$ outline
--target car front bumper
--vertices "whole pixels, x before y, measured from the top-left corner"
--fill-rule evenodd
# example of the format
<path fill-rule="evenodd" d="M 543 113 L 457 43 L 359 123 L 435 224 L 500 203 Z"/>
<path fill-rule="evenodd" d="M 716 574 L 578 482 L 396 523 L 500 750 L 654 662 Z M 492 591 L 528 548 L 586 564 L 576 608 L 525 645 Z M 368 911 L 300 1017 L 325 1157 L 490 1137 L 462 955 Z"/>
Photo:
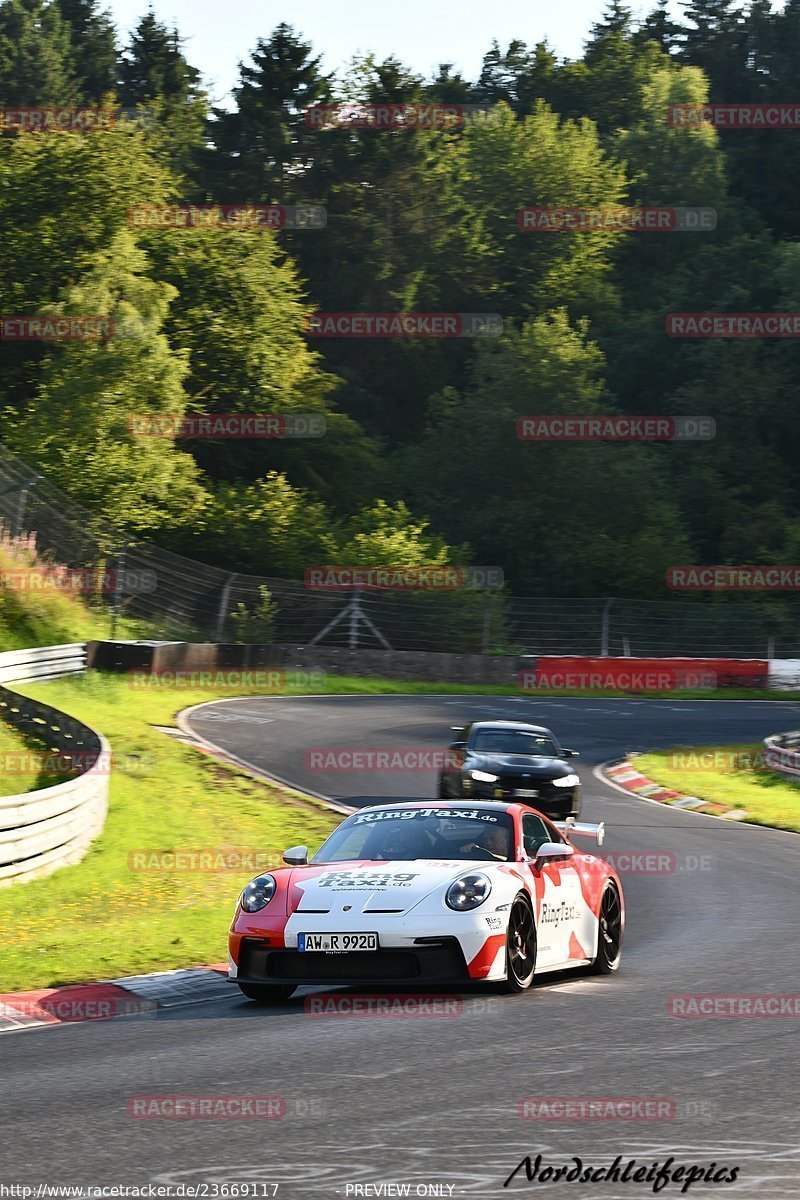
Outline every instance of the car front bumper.
<path fill-rule="evenodd" d="M 496 783 L 487 783 L 472 781 L 470 786 L 463 788 L 463 797 L 478 800 L 501 800 L 508 803 L 520 803 L 525 804 L 555 819 L 563 819 L 571 815 L 578 815 L 581 810 L 581 785 L 570 788 L 555 788 L 549 783 L 536 785 L 536 781 L 530 781 L 530 787 L 526 787 L 520 780 L 506 780 L 501 777 Z M 522 796 L 515 794 L 521 790 L 536 790 L 539 794 L 535 796 Z"/>
<path fill-rule="evenodd" d="M 241 945 L 237 976 L 231 981 L 249 984 L 270 985 L 362 984 L 370 986 L 403 985 L 465 984 L 472 982 L 460 944 L 456 937 L 435 939 L 437 944 L 427 944 L 382 948 L 374 952 L 334 953 L 299 952 L 293 949 L 273 949 L 260 944 L 255 940 L 244 939 Z"/>

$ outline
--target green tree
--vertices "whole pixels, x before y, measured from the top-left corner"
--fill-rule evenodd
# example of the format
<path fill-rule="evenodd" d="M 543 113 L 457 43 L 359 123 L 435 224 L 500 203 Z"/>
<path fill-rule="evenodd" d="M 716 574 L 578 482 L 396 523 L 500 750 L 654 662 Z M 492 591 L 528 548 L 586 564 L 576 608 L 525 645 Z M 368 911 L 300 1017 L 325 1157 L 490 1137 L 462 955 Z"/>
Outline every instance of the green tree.
<path fill-rule="evenodd" d="M 0 4 L 0 96 L 8 108 L 24 106 L 39 107 L 71 104 L 77 97 L 69 27 L 62 17 L 56 0 L 3 0 Z"/>
<path fill-rule="evenodd" d="M 70 35 L 74 70 L 82 103 L 97 103 L 116 89 L 117 53 L 114 25 L 108 12 L 99 10 L 98 0 L 57 0 L 58 9 Z"/>
<path fill-rule="evenodd" d="M 306 118 L 306 110 L 330 97 L 329 79 L 320 69 L 321 58 L 312 56 L 311 49 L 289 25 L 281 23 L 268 40 L 259 39 L 248 64 L 240 63 L 240 84 L 234 91 L 236 106 L 233 112 L 216 111 L 211 131 L 217 151 L 209 161 L 210 181 L 216 195 L 222 199 L 285 201 L 289 192 L 294 193 L 300 181 L 294 177 L 306 175 L 314 165 L 321 146 L 319 135 Z M 319 185 L 308 180 L 307 184 L 312 196 Z"/>
<path fill-rule="evenodd" d="M 128 231 L 115 237 L 107 250 L 95 254 L 95 262 L 80 283 L 65 289 L 63 299 L 48 310 L 57 315 L 100 315 L 113 321 L 113 336 L 103 341 L 70 341 L 61 343 L 45 364 L 37 394 L 13 426 L 10 439 L 15 449 L 79 502 L 97 513 L 98 521 L 119 531 L 145 532 L 196 521 L 206 499 L 192 457 L 175 450 L 169 439 L 138 436 L 128 418 L 141 415 L 180 417 L 185 409 L 185 361 L 171 350 L 161 328 L 174 292 L 169 286 L 147 279 L 145 258 Z"/>
<path fill-rule="evenodd" d="M 603 356 L 583 329 L 572 329 L 563 310 L 538 317 L 494 345 L 482 345 L 469 386 L 461 394 L 449 389 L 434 401 L 429 432 L 416 452 L 403 451 L 398 463 L 412 508 L 424 506 L 437 530 L 451 542 L 469 541 L 477 562 L 502 564 L 511 587 L 522 594 L 590 596 L 607 593 L 610 578 L 619 594 L 647 594 L 661 588 L 666 565 L 684 560 L 689 544 L 677 509 L 659 480 L 659 453 L 639 446 L 569 443 L 536 444 L 518 439 L 514 428 L 519 417 L 560 413 L 582 415 L 613 410 L 602 382 Z"/>
<path fill-rule="evenodd" d="M 189 374 L 185 384 L 192 411 L 259 414 L 314 413 L 324 418 L 326 429 L 324 438 L 186 443 L 211 478 L 254 481 L 269 471 L 287 471 L 292 480 L 347 510 L 360 503 L 375 479 L 377 467 L 375 452 L 352 420 L 336 411 L 331 400 L 337 381 L 320 367 L 319 354 L 309 348 L 304 322 L 309 306 L 302 293 L 294 263 L 283 254 L 272 231 L 216 230 L 179 230 L 149 235 L 145 241 L 159 277 L 174 286 L 177 292 L 166 326 L 172 346 L 188 352 Z"/>
<path fill-rule="evenodd" d="M 183 53 L 181 39 L 177 31 L 161 24 L 151 9 L 141 19 L 133 33 L 120 65 L 120 98 L 123 105 L 143 109 L 151 114 L 154 124 L 150 137 L 151 144 L 179 176 L 194 176 L 204 145 L 204 133 L 208 110 L 207 97 L 201 85 L 200 72 L 188 62 Z"/>

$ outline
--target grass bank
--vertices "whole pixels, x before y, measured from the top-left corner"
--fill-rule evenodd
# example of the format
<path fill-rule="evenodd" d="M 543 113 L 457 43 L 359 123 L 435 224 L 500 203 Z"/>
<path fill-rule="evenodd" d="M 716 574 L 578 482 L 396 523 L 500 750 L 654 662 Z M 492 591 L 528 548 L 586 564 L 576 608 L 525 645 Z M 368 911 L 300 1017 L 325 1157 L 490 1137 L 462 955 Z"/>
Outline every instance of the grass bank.
<path fill-rule="evenodd" d="M 747 822 L 800 832 L 800 786 L 769 772 L 763 765 L 760 744 L 736 744 L 727 746 L 708 746 L 658 751 L 636 756 L 634 761 L 637 769 L 658 784 L 690 796 L 695 796 L 708 802 L 743 811 Z"/>

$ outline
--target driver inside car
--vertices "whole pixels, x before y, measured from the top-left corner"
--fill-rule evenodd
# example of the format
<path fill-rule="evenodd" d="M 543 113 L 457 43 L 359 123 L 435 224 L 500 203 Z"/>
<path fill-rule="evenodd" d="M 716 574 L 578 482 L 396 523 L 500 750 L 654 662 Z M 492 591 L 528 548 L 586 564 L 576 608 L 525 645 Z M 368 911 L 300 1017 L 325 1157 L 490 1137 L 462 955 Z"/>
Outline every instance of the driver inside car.
<path fill-rule="evenodd" d="M 508 836 L 507 831 L 497 826 L 488 825 L 485 830 L 481 830 L 476 839 L 460 847 L 460 852 L 470 857 L 504 862 L 509 860 L 508 847 Z"/>
<path fill-rule="evenodd" d="M 435 841 L 426 830 L 421 829 L 412 821 L 407 823 L 397 822 L 389 833 L 384 834 L 380 851 L 375 857 L 379 860 L 408 860 L 427 857 Z"/>

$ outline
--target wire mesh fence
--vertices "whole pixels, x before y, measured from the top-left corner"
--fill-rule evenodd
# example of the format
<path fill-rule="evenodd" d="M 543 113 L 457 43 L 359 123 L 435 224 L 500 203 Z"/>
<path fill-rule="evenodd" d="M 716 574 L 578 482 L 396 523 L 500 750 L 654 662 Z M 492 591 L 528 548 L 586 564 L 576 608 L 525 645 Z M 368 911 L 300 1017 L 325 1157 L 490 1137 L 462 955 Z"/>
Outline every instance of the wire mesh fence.
<path fill-rule="evenodd" d="M 785 595 L 746 601 L 725 597 L 652 601 L 607 597 L 585 598 L 516 597 L 504 592 L 465 588 L 448 592 L 310 591 L 303 581 L 236 573 L 182 556 L 135 537 L 124 538 L 79 505 L 0 443 L 0 519 L 8 544 L 33 536 L 38 554 L 68 568 L 104 573 L 117 581 L 111 589 L 99 588 L 87 599 L 108 616 L 110 637 L 122 622 L 142 638 L 387 648 L 402 650 L 495 654 L 666 655 L 800 658 L 800 601 Z"/>

